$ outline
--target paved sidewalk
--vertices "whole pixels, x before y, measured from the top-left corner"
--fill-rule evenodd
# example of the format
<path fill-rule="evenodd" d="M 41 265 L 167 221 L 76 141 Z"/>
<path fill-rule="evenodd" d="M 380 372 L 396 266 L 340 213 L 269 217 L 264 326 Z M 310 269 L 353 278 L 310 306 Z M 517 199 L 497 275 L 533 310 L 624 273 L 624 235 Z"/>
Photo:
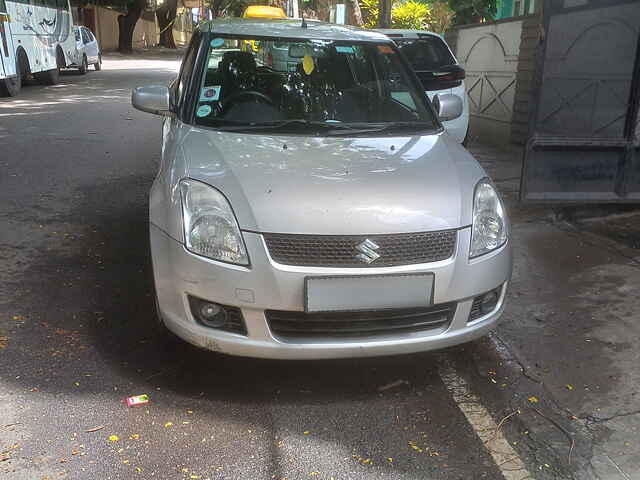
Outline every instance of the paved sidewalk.
<path fill-rule="evenodd" d="M 501 149 L 475 144 L 470 149 L 492 177 L 504 196 L 512 221 L 512 234 L 515 252 L 515 267 L 504 319 L 493 338 L 510 362 L 504 362 L 494 375 L 485 375 L 490 386 L 503 390 L 513 408 L 521 411 L 512 433 L 514 443 L 521 437 L 540 455 L 540 479 L 548 469 L 555 472 L 549 478 L 640 480 L 640 346 L 637 341 L 640 336 L 640 254 L 638 232 L 640 212 L 627 212 L 621 215 L 572 223 L 556 220 L 551 207 L 521 206 L 517 201 L 522 153 L 518 148 Z"/>

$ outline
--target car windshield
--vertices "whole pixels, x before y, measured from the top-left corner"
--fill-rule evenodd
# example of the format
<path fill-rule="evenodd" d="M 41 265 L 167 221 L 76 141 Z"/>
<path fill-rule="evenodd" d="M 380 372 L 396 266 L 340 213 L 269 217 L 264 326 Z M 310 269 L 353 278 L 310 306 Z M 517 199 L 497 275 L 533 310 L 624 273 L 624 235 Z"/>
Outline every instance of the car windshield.
<path fill-rule="evenodd" d="M 197 124 L 215 128 L 245 130 L 273 128 L 306 132 L 313 129 L 318 134 L 339 135 L 341 131 L 348 130 L 352 133 L 377 130 L 432 131 L 440 126 L 428 104 L 420 86 L 411 76 L 396 49 L 388 43 L 273 38 L 221 37 L 211 34 L 207 60 L 197 97 L 195 120 Z"/>
<path fill-rule="evenodd" d="M 438 37 L 432 36 L 416 39 L 394 39 L 402 52 L 410 62 L 412 67 L 416 71 L 434 71 L 450 65 L 456 64 L 456 61 L 444 41 Z"/>

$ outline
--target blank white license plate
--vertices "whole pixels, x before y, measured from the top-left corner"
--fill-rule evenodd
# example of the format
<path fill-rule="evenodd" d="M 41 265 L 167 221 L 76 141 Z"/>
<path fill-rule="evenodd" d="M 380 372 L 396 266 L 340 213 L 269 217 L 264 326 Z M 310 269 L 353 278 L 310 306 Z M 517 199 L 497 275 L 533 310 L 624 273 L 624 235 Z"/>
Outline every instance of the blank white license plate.
<path fill-rule="evenodd" d="M 404 308 L 425 307 L 432 304 L 432 297 L 434 278 L 432 273 L 420 274 L 361 276 L 320 277 L 306 277 L 305 282 L 305 311 L 310 312 L 376 310 L 394 308 Z"/>

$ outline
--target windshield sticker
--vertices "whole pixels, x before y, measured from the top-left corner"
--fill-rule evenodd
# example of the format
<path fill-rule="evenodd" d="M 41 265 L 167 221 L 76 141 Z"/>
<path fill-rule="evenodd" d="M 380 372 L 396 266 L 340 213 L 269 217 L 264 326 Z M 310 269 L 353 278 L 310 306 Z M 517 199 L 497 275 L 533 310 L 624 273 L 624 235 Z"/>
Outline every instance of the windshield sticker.
<path fill-rule="evenodd" d="M 210 86 L 202 88 L 202 89 L 199 101 L 202 102 L 207 102 L 218 101 L 220 97 L 221 90 L 221 86 L 217 85 L 215 86 Z"/>
<path fill-rule="evenodd" d="M 335 48 L 337 53 L 349 54 L 353 54 L 354 52 L 354 50 L 352 46 L 336 46 Z"/>
<path fill-rule="evenodd" d="M 224 39 L 222 38 L 213 38 L 215 39 L 211 40 L 210 45 L 211 47 L 216 48 L 222 47 L 224 44 Z"/>
<path fill-rule="evenodd" d="M 306 74 L 309 75 L 314 71 L 315 67 L 314 61 L 311 55 L 306 54 L 303 59 L 302 66 L 303 64 L 303 69 Z"/>
<path fill-rule="evenodd" d="M 377 47 L 379 52 L 385 54 L 391 54 L 393 53 L 393 49 L 389 46 L 385 45 L 378 45 L 378 47 Z"/>
<path fill-rule="evenodd" d="M 199 117 L 204 117 L 208 116 L 211 112 L 212 110 L 211 106 L 207 105 L 201 105 L 197 110 L 196 115 Z"/>

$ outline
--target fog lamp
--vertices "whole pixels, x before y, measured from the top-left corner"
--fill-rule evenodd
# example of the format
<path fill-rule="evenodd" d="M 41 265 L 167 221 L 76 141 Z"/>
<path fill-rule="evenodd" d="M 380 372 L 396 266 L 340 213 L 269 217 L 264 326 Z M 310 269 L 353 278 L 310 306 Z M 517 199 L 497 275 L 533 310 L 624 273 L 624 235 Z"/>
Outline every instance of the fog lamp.
<path fill-rule="evenodd" d="M 217 328 L 222 327 L 226 322 L 226 314 L 225 310 L 218 305 L 213 303 L 203 303 L 199 310 L 200 314 L 200 318 L 204 324 L 210 327 Z"/>
<path fill-rule="evenodd" d="M 482 314 L 487 314 L 493 311 L 496 307 L 498 303 L 499 297 L 498 292 L 494 290 L 484 295 L 481 302 L 480 307 Z"/>

